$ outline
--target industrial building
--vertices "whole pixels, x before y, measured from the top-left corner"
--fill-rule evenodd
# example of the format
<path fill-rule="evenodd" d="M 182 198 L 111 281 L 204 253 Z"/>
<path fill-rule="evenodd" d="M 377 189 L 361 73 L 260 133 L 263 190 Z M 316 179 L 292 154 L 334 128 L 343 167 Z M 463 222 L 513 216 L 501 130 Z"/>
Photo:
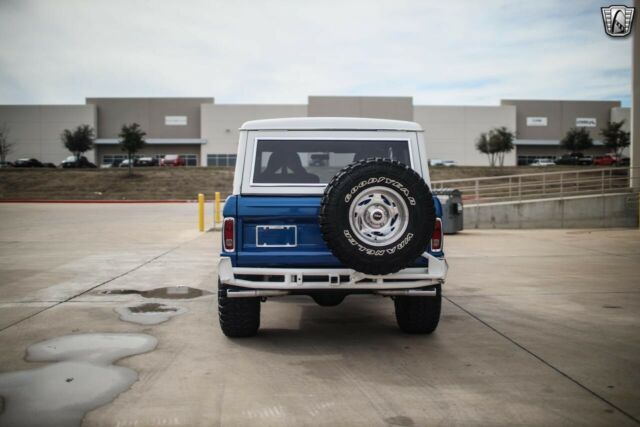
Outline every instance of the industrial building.
<path fill-rule="evenodd" d="M 0 105 L 0 125 L 5 124 L 9 129 L 9 140 L 14 144 L 8 160 L 29 157 L 57 164 L 70 154 L 59 139 L 62 131 L 83 124 L 91 125 L 97 132 L 96 148 L 85 155 L 92 161 L 101 165 L 125 156 L 118 146 L 118 134 L 123 124 L 138 123 L 147 134 L 147 144 L 139 154 L 145 156 L 182 155 L 189 166 L 234 166 L 239 128 L 243 122 L 258 119 L 286 117 L 324 117 L 341 116 L 383 118 L 415 121 L 424 128 L 430 159 L 452 160 L 461 165 L 487 165 L 487 158 L 476 150 L 475 144 L 479 134 L 503 126 L 516 133 L 516 149 L 505 157 L 505 165 L 527 164 L 536 158 L 559 156 L 565 152 L 558 143 L 571 127 L 585 127 L 591 134 L 596 144 L 588 154 L 597 155 L 607 152 L 600 140 L 600 129 L 610 121 L 624 120 L 627 131 L 630 126 L 630 110 L 616 101 L 503 100 L 497 106 L 443 106 L 415 105 L 410 97 L 309 96 L 307 104 L 216 104 L 213 97 L 191 98 L 87 98 L 85 105 Z"/>

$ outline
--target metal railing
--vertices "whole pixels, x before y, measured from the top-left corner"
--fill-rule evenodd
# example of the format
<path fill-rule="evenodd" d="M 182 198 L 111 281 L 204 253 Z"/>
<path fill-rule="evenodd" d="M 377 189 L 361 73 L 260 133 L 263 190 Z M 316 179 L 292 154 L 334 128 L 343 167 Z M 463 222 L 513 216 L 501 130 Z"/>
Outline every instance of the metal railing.
<path fill-rule="evenodd" d="M 633 170 L 635 179 L 640 179 L 640 167 L 613 167 L 611 168 L 589 168 L 566 171 L 475 178 L 453 179 L 433 181 L 431 186 L 435 189 L 452 188 L 460 190 L 466 203 L 476 204 L 509 201 L 529 200 L 543 198 L 561 198 L 582 195 L 631 192 L 631 171 Z"/>

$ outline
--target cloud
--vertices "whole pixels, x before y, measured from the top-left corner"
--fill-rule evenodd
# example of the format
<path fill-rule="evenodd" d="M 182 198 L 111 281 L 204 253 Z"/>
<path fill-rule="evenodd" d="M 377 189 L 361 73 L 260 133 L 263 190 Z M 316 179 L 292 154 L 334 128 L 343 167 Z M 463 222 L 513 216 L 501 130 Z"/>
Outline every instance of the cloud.
<path fill-rule="evenodd" d="M 215 96 L 218 103 L 305 103 L 308 95 L 413 95 L 415 104 L 496 104 L 503 98 L 597 99 L 629 99 L 630 89 L 631 48 L 629 40 L 612 39 L 604 35 L 599 2 L 569 1 L 516 2 L 495 0 L 479 2 L 386 1 L 214 1 L 62 0 L 58 1 L 2 0 L 0 10 L 0 103 L 80 103 L 91 96 Z"/>

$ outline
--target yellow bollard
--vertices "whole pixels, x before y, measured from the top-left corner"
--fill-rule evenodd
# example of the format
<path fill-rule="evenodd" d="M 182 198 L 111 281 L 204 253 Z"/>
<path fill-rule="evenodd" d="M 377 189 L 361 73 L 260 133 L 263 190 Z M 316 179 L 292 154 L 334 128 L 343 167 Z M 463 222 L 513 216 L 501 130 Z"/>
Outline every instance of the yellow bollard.
<path fill-rule="evenodd" d="M 215 196 L 214 221 L 214 225 L 218 226 L 219 225 L 221 224 L 221 197 L 220 192 L 215 192 Z"/>
<path fill-rule="evenodd" d="M 198 201 L 199 223 L 199 231 L 202 232 L 204 231 L 204 207 L 205 199 L 204 194 L 200 193 L 199 195 L 198 193 Z"/>

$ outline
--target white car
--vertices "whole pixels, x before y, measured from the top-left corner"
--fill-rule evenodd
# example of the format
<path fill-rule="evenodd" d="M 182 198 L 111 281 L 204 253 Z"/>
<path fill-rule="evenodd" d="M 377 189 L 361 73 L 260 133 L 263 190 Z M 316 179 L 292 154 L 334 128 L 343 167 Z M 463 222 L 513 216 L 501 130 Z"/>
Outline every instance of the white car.
<path fill-rule="evenodd" d="M 429 159 L 429 165 L 432 166 L 439 166 L 450 167 L 458 165 L 455 161 L 451 160 L 450 160 L 431 159 L 430 161 Z"/>
<path fill-rule="evenodd" d="M 535 167 L 541 167 L 554 166 L 557 164 L 553 161 L 548 159 L 538 159 L 531 163 L 530 166 Z"/>

